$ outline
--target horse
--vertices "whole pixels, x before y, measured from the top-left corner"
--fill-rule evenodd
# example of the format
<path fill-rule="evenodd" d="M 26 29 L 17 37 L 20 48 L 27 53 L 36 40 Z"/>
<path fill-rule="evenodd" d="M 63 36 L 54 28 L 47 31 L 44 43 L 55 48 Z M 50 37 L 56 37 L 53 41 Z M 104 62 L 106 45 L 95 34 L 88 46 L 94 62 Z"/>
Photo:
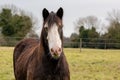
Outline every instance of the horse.
<path fill-rule="evenodd" d="M 56 13 L 52 11 L 50 13 L 45 7 L 42 12 L 43 20 L 43 24 L 40 39 L 34 39 L 30 38 L 21 40 L 15 47 L 13 55 L 13 61 L 14 71 L 15 79 L 18 80 L 70 80 L 70 75 L 69 66 L 65 55 L 63 49 L 63 21 L 62 23 L 63 17 L 63 9 L 61 6 L 57 11 Z"/>

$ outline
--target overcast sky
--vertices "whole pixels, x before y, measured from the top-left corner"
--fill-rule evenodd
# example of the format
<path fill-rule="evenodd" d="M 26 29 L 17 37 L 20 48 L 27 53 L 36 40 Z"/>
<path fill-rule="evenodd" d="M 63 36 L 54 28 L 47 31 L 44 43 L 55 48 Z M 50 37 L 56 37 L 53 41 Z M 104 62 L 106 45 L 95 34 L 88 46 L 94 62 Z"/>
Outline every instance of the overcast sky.
<path fill-rule="evenodd" d="M 6 4 L 13 5 L 17 6 L 17 7 L 32 13 L 34 16 L 38 18 L 40 26 L 39 24 L 39 27 L 43 26 L 42 25 L 42 16 L 41 11 L 42 13 L 43 8 L 47 8 L 50 11 L 55 11 L 55 12 L 57 11 L 59 7 L 63 7 L 64 11 L 64 23 L 63 21 L 64 25 L 64 35 L 68 37 L 69 37 L 72 32 L 74 32 L 74 22 L 80 17 L 84 17 L 88 16 L 93 15 L 101 19 L 105 19 L 107 16 L 107 12 L 111 12 L 113 9 L 118 10 L 120 10 L 120 0 L 0 0 L 0 6 L 2 6 Z"/>

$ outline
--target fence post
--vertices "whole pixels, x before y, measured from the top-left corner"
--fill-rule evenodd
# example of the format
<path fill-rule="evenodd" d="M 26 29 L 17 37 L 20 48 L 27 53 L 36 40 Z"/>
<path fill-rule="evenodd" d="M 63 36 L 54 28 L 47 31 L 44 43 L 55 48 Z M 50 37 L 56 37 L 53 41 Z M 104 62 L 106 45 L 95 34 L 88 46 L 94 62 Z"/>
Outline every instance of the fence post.
<path fill-rule="evenodd" d="M 81 53 L 82 43 L 82 38 L 80 38 L 80 51 Z"/>
<path fill-rule="evenodd" d="M 107 43 L 106 42 L 106 38 L 105 40 L 105 44 L 104 49 L 106 49 Z"/>

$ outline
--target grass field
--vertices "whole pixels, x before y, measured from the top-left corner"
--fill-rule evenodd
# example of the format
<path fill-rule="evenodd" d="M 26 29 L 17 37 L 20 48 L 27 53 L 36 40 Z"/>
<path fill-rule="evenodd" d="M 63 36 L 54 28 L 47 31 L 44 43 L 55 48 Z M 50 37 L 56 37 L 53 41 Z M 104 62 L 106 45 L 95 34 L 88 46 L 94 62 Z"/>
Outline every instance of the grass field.
<path fill-rule="evenodd" d="M 74 49 L 66 48 L 68 49 L 64 49 L 67 59 L 69 63 L 70 70 L 71 76 L 71 80 L 120 80 L 120 50 L 108 50 L 92 49 L 82 49 L 82 51 L 81 53 L 79 49 Z M 12 59 L 13 53 L 13 48 L 11 47 L 0 47 L 0 80 L 14 80 L 13 69 Z"/>

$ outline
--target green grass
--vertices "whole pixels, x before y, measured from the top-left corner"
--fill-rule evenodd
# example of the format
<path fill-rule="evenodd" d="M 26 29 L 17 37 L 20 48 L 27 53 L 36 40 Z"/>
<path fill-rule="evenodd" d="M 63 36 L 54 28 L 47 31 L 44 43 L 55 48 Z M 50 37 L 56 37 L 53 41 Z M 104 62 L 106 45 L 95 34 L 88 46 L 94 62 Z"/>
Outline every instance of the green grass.
<path fill-rule="evenodd" d="M 66 50 L 66 55 L 68 60 L 71 72 L 71 80 L 120 80 L 120 50 L 108 50 L 92 49 L 83 49 L 81 53 L 80 53 L 79 49 L 66 49 L 65 52 Z"/>
<path fill-rule="evenodd" d="M 9 47 L 0 47 L 0 80 L 14 80 L 13 69 L 13 58 L 12 60 L 13 54 L 13 48 Z"/>
<path fill-rule="evenodd" d="M 71 76 L 71 80 L 120 80 L 120 50 L 108 50 L 92 49 L 82 49 L 82 51 L 81 53 L 79 49 L 75 49 L 67 48 L 68 49 L 64 49 L 64 51 L 65 53 L 69 64 Z M 13 69 L 12 57 L 13 55 L 13 48 L 9 47 L 0 47 L 0 80 L 14 80 Z"/>

